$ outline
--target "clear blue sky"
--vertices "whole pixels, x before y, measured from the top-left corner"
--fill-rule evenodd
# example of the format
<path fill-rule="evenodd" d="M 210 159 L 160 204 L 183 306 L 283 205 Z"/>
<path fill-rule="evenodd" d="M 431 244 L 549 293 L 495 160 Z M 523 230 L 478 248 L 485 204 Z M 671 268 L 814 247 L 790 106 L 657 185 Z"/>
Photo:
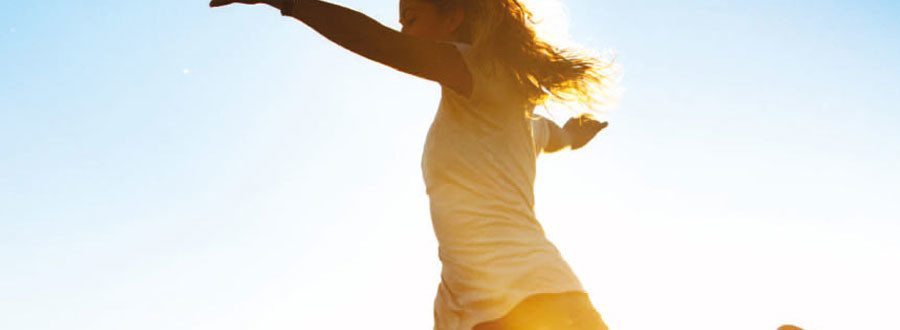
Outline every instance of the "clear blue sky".
<path fill-rule="evenodd" d="M 205 1 L 49 1 L 0 2 L 0 329 L 429 329 L 440 270 L 419 164 L 423 142 L 439 98 L 438 86 L 365 60 L 328 42 L 305 26 L 265 7 L 236 6 L 211 10 Z M 624 99 L 610 118 L 611 126 L 583 150 L 546 155 L 539 160 L 536 188 L 538 218 L 585 285 L 598 309 L 613 329 L 773 329 L 786 322 L 812 329 L 900 329 L 895 313 L 900 307 L 900 108 L 900 3 L 891 1 L 617 1 L 565 0 L 572 38 L 593 49 L 615 49 L 624 68 Z M 398 29 L 395 1 L 348 0 L 341 2 Z"/>

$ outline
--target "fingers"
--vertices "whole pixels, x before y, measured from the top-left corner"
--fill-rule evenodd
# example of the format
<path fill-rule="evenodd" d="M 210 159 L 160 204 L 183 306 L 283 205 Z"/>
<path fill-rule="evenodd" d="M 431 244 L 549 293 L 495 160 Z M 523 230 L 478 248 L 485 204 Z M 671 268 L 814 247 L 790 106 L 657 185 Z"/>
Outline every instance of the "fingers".
<path fill-rule="evenodd" d="M 210 4 L 208 5 L 211 7 L 218 7 L 232 4 L 236 3 L 249 4 L 255 4 L 262 3 L 262 1 L 242 0 L 211 0 Z"/>
<path fill-rule="evenodd" d="M 589 127 L 597 131 L 601 130 L 607 127 L 608 127 L 608 122 L 604 122 L 592 121 L 588 123 Z"/>
<path fill-rule="evenodd" d="M 608 126 L 608 122 L 600 122 L 596 120 L 592 119 L 589 119 L 582 122 L 580 122 L 578 126 L 585 129 L 598 131 L 603 129 L 607 127 Z"/>
<path fill-rule="evenodd" d="M 211 7 L 217 7 L 227 5 L 232 3 L 235 1 L 227 0 L 212 0 L 209 5 Z"/>

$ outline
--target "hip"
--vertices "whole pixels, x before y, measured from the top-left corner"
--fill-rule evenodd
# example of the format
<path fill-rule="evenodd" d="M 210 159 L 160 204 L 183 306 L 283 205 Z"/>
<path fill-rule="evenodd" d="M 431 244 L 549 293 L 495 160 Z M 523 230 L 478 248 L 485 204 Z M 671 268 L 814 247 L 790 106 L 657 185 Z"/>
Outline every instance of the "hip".
<path fill-rule="evenodd" d="M 501 318 L 481 323 L 475 326 L 472 330 L 508 330 L 549 329 L 596 330 L 606 330 L 607 328 L 600 315 L 594 307 L 587 293 L 579 291 L 570 291 L 570 292 L 534 294 L 521 301 L 509 312 Z"/>

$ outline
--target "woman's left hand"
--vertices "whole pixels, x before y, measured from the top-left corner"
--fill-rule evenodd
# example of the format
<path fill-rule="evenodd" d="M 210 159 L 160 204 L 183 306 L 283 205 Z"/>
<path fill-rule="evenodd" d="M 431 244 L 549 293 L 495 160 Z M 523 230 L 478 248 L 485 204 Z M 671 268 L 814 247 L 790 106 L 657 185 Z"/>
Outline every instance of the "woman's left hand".
<path fill-rule="evenodd" d="M 563 128 L 568 138 L 572 150 L 579 149 L 589 142 L 597 133 L 608 126 L 608 122 L 600 122 L 592 118 L 588 115 L 581 115 L 580 117 L 572 118 L 567 121 Z"/>

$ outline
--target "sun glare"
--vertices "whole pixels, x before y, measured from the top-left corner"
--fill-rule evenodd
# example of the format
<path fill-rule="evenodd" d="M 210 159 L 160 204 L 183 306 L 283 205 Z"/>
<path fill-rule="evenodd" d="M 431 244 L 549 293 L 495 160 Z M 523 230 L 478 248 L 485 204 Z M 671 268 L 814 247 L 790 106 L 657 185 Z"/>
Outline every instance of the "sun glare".
<path fill-rule="evenodd" d="M 573 42 L 569 34 L 569 19 L 566 7 L 563 3 L 558 0 L 523 0 L 522 2 L 529 8 L 534 15 L 533 19 L 535 23 L 536 32 L 540 38 L 557 45 L 567 45 Z"/>

